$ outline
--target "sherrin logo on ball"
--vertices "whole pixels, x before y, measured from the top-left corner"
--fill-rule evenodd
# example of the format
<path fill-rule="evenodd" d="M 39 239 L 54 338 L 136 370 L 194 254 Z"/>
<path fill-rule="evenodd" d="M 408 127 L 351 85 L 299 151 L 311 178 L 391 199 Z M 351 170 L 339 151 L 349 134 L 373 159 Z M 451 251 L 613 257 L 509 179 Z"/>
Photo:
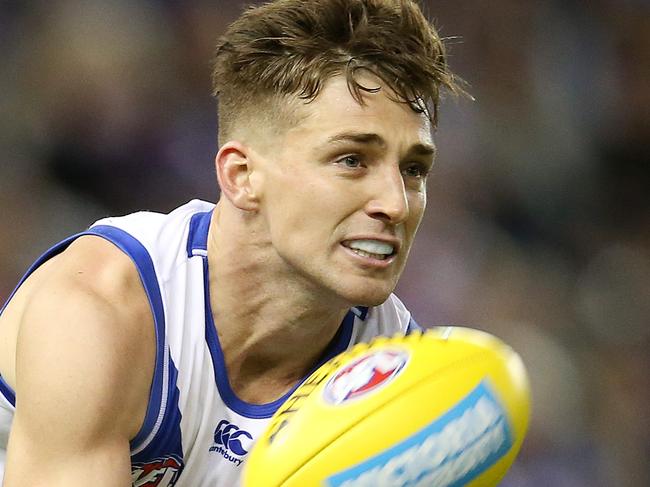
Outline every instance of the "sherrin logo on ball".
<path fill-rule="evenodd" d="M 242 487 L 391 487 L 395 486 L 446 487 L 491 487 L 497 485 L 512 464 L 523 442 L 530 416 L 530 393 L 526 371 L 519 356 L 502 341 L 485 332 L 462 327 L 442 327 L 406 336 L 380 337 L 367 344 L 360 344 L 327 362 L 306 379 L 275 413 L 268 427 L 251 450 L 245 463 L 242 481 Z"/>
<path fill-rule="evenodd" d="M 409 354 L 404 350 L 391 349 L 374 351 L 368 353 L 362 357 L 343 367 L 329 380 L 324 389 L 323 396 L 328 403 L 336 405 L 358 398 L 390 383 L 404 368 L 408 360 Z"/>

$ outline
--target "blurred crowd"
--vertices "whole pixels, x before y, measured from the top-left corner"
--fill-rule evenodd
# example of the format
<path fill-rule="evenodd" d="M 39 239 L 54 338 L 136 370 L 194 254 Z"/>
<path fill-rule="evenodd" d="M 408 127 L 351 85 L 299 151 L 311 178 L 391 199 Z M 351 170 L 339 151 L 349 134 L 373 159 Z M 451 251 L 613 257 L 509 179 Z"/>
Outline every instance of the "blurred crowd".
<path fill-rule="evenodd" d="M 423 5 L 448 41 L 451 64 L 476 100 L 445 98 L 436 137 L 440 154 L 429 184 L 428 209 L 398 293 L 422 325 L 459 324 L 485 329 L 505 339 L 522 355 L 530 373 L 533 390 L 533 422 L 523 451 L 503 485 L 509 487 L 647 487 L 650 483 L 650 127 L 650 0 L 494 0 L 489 2 L 430 0 Z M 216 38 L 239 13 L 244 2 L 220 0 L 0 0 L 0 228 L 0 302 L 5 300 L 28 265 L 54 242 L 83 229 L 100 217 L 144 209 L 167 211 L 195 197 L 215 201 L 219 197 L 212 162 L 217 149 L 215 104 L 210 94 L 210 62 Z"/>

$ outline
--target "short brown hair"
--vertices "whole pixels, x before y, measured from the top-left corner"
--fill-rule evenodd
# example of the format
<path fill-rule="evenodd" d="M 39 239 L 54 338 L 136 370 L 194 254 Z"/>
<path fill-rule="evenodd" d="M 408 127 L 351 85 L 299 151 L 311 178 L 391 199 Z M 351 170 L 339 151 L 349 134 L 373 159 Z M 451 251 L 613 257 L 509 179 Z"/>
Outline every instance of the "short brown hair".
<path fill-rule="evenodd" d="M 277 117 L 282 105 L 277 103 L 291 94 L 308 102 L 317 97 L 325 82 L 334 75 L 346 75 L 351 94 L 359 103 L 363 103 L 362 92 L 372 92 L 378 89 L 363 86 L 356 80 L 355 73 L 359 70 L 369 70 L 393 91 L 401 102 L 409 103 L 414 110 L 426 113 L 432 123 L 436 125 L 441 86 L 454 93 L 462 92 L 455 77 L 448 68 L 444 44 L 436 31 L 413 0 L 278 0 L 255 7 L 249 7 L 227 30 L 217 45 L 212 78 L 214 95 L 219 99 L 219 139 L 229 138 L 238 124 L 252 115 L 263 115 L 263 110 L 276 112 L 272 117 Z"/>

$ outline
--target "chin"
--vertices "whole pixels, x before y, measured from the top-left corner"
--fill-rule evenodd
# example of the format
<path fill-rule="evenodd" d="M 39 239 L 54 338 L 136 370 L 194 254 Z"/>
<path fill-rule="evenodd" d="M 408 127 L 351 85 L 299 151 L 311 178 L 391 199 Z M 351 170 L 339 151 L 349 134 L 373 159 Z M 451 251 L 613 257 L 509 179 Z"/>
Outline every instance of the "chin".
<path fill-rule="evenodd" d="M 388 298 L 393 290 L 393 287 L 381 287 L 365 286 L 363 287 L 356 287 L 353 289 L 341 290 L 339 294 L 345 298 L 345 300 L 351 304 L 351 306 L 376 306 L 385 302 Z"/>

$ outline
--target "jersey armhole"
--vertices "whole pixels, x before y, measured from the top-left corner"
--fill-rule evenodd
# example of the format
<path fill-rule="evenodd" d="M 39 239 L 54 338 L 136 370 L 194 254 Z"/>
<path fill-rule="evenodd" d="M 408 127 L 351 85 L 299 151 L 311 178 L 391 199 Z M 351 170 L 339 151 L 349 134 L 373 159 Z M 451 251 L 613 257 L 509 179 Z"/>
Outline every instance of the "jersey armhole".
<path fill-rule="evenodd" d="M 152 258 L 143 244 L 130 234 L 123 230 L 109 225 L 96 225 L 78 236 L 92 235 L 104 238 L 116 246 L 131 258 L 135 265 L 149 302 L 154 321 L 156 345 L 154 373 L 145 418 L 142 426 L 136 435 L 130 442 L 132 455 L 144 449 L 151 441 L 159 430 L 165 415 L 169 393 L 170 379 L 169 356 L 165 330 L 165 312 L 161 292 Z"/>
<path fill-rule="evenodd" d="M 96 236 L 106 239 L 117 247 L 130 257 L 136 267 L 146 293 L 154 319 L 156 346 L 154 374 L 150 391 L 146 414 L 142 427 L 130 443 L 132 451 L 143 449 L 150 440 L 155 436 L 164 416 L 169 388 L 169 356 L 165 340 L 165 314 L 160 289 L 152 259 L 144 245 L 131 235 L 123 230 L 109 225 L 96 225 L 86 231 L 73 235 L 53 246 L 40 256 L 30 267 L 21 279 L 0 310 L 0 315 L 20 287 L 30 275 L 44 263 L 67 249 L 72 242 L 83 236 Z M 15 392 L 0 375 L 0 393 L 14 408 L 16 400 Z"/>

